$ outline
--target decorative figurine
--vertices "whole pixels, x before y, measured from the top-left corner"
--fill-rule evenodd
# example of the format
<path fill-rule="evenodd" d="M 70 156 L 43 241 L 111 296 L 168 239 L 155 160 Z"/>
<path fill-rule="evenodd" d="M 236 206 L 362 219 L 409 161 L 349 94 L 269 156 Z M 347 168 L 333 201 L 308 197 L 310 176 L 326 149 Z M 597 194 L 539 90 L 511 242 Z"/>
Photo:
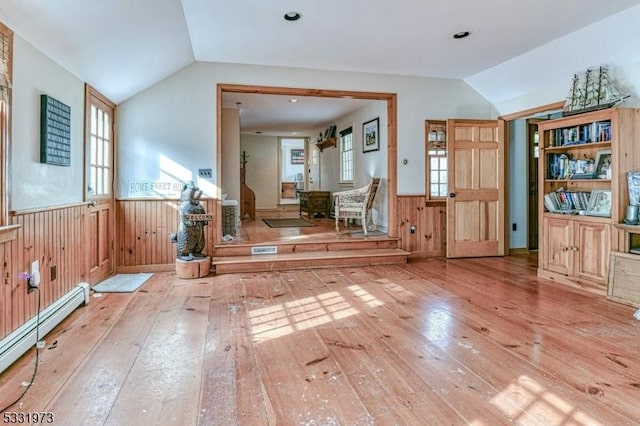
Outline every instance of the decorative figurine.
<path fill-rule="evenodd" d="M 177 255 L 180 260 L 188 261 L 193 259 L 207 257 L 202 252 L 205 246 L 205 238 L 204 227 L 208 222 L 204 208 L 200 201 L 203 192 L 196 186 L 192 180 L 184 185 L 181 195 L 180 202 L 180 221 L 176 237 L 177 247 Z M 196 215 L 204 215 L 199 217 Z"/>

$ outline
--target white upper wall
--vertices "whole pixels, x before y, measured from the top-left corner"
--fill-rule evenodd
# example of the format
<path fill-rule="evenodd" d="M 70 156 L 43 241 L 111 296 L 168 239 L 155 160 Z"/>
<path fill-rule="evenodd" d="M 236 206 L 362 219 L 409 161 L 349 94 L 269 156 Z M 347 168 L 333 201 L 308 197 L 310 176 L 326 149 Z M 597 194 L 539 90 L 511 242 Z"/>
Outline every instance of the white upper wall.
<path fill-rule="evenodd" d="M 640 6 L 636 6 L 524 54 L 465 79 L 471 86 L 492 103 L 500 115 L 524 110 L 562 100 L 566 97 L 574 74 L 595 66 L 608 65 L 611 71 L 611 77 L 635 97 L 628 104 L 637 104 L 640 92 L 640 49 L 637 42 L 638 38 L 635 32 L 640 21 Z"/>
<path fill-rule="evenodd" d="M 219 196 L 215 179 L 196 179 L 197 168 L 215 168 L 216 161 L 216 87 L 218 83 L 396 93 L 398 112 L 397 128 L 398 140 L 398 159 L 411 158 L 409 165 L 398 169 L 398 194 L 424 194 L 424 119 L 429 118 L 487 118 L 495 115 L 491 105 L 463 81 L 457 80 L 389 76 L 363 73 L 339 72 L 286 68 L 198 62 L 183 69 L 152 87 L 119 105 L 118 166 L 116 197 L 126 197 L 126 183 L 130 180 L 153 180 L 171 178 L 182 180 L 195 179 L 208 196 Z"/>
<path fill-rule="evenodd" d="M 82 201 L 84 196 L 83 186 L 84 178 L 84 83 L 65 70 L 15 33 L 14 40 L 13 98 L 11 120 L 12 133 L 10 159 L 10 210 L 16 210 L 54 206 Z M 69 167 L 44 164 L 40 163 L 40 97 L 44 93 L 69 106 L 71 110 L 71 163 Z"/>

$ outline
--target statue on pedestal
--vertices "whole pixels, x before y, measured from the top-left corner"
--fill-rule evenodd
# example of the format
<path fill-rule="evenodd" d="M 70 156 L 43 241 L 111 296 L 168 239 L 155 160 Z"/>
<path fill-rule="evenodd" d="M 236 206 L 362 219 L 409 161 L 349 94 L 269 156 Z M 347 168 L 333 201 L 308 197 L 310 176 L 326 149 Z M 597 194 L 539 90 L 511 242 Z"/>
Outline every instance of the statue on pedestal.
<path fill-rule="evenodd" d="M 197 258 L 203 258 L 207 256 L 201 252 L 205 246 L 205 237 L 204 228 L 208 223 L 208 215 L 205 215 L 205 210 L 200 200 L 203 192 L 196 186 L 192 180 L 184 185 L 181 195 L 180 202 L 180 220 L 178 230 L 176 237 L 177 247 L 177 255 L 180 260 L 188 261 Z"/>

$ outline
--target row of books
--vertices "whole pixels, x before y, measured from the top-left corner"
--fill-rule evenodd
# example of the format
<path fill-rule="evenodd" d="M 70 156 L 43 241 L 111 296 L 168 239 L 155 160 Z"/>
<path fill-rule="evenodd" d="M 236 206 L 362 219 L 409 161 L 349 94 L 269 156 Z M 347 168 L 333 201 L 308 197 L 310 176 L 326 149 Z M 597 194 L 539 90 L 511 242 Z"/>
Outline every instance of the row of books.
<path fill-rule="evenodd" d="M 611 140 L 611 121 L 599 121 L 594 123 L 580 125 L 571 127 L 552 130 L 549 134 L 549 138 L 548 145 L 554 147 L 609 141 Z"/>
<path fill-rule="evenodd" d="M 544 205 L 549 212 L 560 213 L 567 213 L 574 214 L 581 210 L 587 210 L 589 206 L 590 192 L 580 191 L 571 192 L 562 190 L 544 194 Z"/>
<path fill-rule="evenodd" d="M 601 190 L 595 189 L 589 192 L 583 191 L 567 191 L 561 189 L 554 192 L 544 194 L 544 205 L 549 212 L 567 214 L 579 214 L 592 216 L 611 217 L 611 190 Z"/>

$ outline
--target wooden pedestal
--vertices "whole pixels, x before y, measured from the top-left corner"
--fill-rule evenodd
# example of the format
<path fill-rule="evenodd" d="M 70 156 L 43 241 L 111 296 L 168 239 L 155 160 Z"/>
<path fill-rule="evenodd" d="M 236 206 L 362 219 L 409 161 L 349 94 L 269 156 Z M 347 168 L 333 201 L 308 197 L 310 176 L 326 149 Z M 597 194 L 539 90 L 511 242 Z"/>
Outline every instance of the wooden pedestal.
<path fill-rule="evenodd" d="M 192 260 L 188 261 L 176 259 L 176 274 L 178 278 L 187 279 L 199 278 L 206 277 L 210 273 L 211 259 L 209 256 L 202 258 L 196 258 Z"/>

